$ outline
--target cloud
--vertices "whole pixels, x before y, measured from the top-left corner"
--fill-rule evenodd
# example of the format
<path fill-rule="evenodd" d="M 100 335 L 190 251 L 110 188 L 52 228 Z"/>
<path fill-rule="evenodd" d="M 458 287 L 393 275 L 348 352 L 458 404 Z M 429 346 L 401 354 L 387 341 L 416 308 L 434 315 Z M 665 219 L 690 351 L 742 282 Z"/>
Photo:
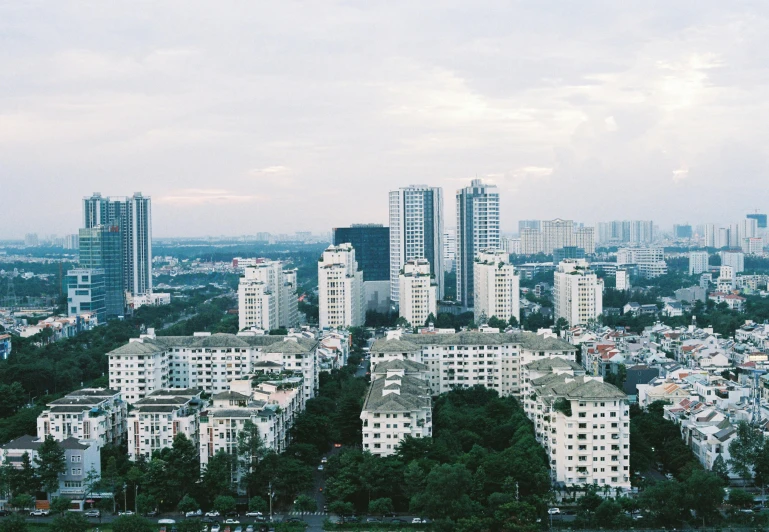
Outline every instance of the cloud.
<path fill-rule="evenodd" d="M 221 205 L 251 203 L 266 200 L 265 196 L 246 194 L 237 194 L 227 190 L 221 189 L 184 189 L 169 194 L 153 198 L 153 202 L 162 205 L 180 206 Z"/>

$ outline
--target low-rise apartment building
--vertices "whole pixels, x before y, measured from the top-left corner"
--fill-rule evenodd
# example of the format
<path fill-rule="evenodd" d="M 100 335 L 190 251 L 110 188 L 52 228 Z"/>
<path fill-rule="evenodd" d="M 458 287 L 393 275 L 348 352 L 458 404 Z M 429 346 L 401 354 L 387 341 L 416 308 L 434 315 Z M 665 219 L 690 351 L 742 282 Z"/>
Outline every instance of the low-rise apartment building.
<path fill-rule="evenodd" d="M 99 448 L 109 444 L 118 444 L 123 441 L 126 431 L 127 404 L 122 399 L 119 391 L 102 388 L 88 388 L 72 392 L 61 398 L 51 402 L 37 419 L 37 435 L 41 440 L 50 435 L 57 441 L 73 438 L 84 440 L 95 440 Z"/>

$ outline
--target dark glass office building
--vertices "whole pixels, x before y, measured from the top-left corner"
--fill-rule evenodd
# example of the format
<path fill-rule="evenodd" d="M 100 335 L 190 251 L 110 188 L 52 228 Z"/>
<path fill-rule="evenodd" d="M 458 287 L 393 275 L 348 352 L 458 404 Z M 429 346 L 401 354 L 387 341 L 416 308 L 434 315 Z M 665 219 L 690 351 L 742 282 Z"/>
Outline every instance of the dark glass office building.
<path fill-rule="evenodd" d="M 755 214 L 748 214 L 747 217 L 749 219 L 755 219 L 757 222 L 757 227 L 760 229 L 767 229 L 767 215 L 765 214 L 753 213 Z"/>
<path fill-rule="evenodd" d="M 79 230 L 79 262 L 81 268 L 104 270 L 104 290 L 107 319 L 123 316 L 125 312 L 125 290 L 123 270 L 123 239 L 119 227 L 102 225 Z"/>
<path fill-rule="evenodd" d="M 364 281 L 390 281 L 390 233 L 389 227 L 384 227 L 379 224 L 355 224 L 350 227 L 333 229 L 333 244 L 338 245 L 344 243 L 352 244 L 359 267 L 362 271 Z"/>

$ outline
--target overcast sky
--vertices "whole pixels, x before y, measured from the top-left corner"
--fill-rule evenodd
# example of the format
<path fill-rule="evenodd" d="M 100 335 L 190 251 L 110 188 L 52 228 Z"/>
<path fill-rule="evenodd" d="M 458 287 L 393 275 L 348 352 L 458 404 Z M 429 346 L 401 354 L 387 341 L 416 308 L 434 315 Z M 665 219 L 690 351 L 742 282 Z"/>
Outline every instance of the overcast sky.
<path fill-rule="evenodd" d="M 515 231 L 518 219 L 563 217 L 591 223 L 602 220 L 640 218 L 660 224 L 737 221 L 748 211 L 769 210 L 769 3 L 764 1 L 616 2 L 413 1 L 307 2 L 206 1 L 120 2 L 32 2 L 0 0 L 0 238 L 19 237 L 26 232 L 68 234 L 80 227 L 82 197 L 98 190 L 105 195 L 129 195 L 136 191 L 152 196 L 154 236 L 232 235 L 303 230 L 322 231 L 352 223 L 387 222 L 387 190 L 420 183 L 444 187 L 448 227 L 455 225 L 455 192 L 477 175 L 500 186 L 503 231 Z"/>

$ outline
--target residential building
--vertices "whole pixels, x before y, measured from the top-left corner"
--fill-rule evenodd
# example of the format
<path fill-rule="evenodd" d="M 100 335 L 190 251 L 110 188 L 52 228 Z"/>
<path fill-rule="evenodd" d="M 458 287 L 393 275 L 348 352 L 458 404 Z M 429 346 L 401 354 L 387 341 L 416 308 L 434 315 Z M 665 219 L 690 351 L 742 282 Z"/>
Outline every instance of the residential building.
<path fill-rule="evenodd" d="M 101 269 L 92 269 L 76 268 L 68 271 L 66 279 L 67 285 L 67 300 L 68 316 L 75 317 L 87 312 L 95 314 L 97 323 L 106 323 L 105 271 Z"/>
<path fill-rule="evenodd" d="M 608 245 L 614 245 L 625 244 L 638 245 L 651 244 L 654 239 L 654 227 L 652 221 L 627 220 L 621 221 L 599 222 L 597 225 L 597 242 Z"/>
<path fill-rule="evenodd" d="M 130 460 L 134 461 L 141 457 L 149 460 L 155 452 L 172 446 L 174 437 L 179 434 L 184 434 L 198 449 L 199 439 L 199 423 L 200 411 L 205 408 L 206 402 L 201 396 L 202 391 L 198 389 L 160 389 L 135 402 L 128 418 L 128 455 Z"/>
<path fill-rule="evenodd" d="M 393 331 L 387 339 L 376 340 L 371 347 L 371 372 L 375 372 L 381 363 L 394 360 L 416 362 L 427 366 L 428 385 L 433 394 L 444 393 L 457 388 L 467 388 L 478 385 L 495 390 L 502 396 L 512 395 L 520 398 L 522 388 L 521 367 L 530 362 L 548 357 L 558 357 L 573 361 L 576 357 L 576 347 L 554 337 L 547 338 L 529 332 L 513 333 L 474 332 L 423 334 L 399 334 Z"/>
<path fill-rule="evenodd" d="M 683 224 L 679 225 L 673 225 L 673 237 L 677 239 L 691 239 L 693 235 L 692 225 L 687 224 Z"/>
<path fill-rule="evenodd" d="M 348 242 L 341 245 L 328 247 L 324 252 L 318 264 L 319 292 L 319 325 L 320 329 L 331 328 L 339 328 L 363 325 L 365 317 L 365 296 L 363 288 L 363 275 L 358 266 L 355 255 L 355 250 Z"/>
<path fill-rule="evenodd" d="M 756 221 L 756 227 L 759 229 L 767 229 L 767 214 L 751 213 L 753 214 L 747 214 L 746 217 L 748 219 L 752 219 Z"/>
<path fill-rule="evenodd" d="M 664 259 L 663 248 L 657 247 L 635 247 L 631 248 L 622 248 L 617 251 L 617 266 L 632 265 L 637 269 L 639 276 L 646 278 L 652 278 L 667 274 L 667 265 Z"/>
<path fill-rule="evenodd" d="M 377 224 L 354 224 L 350 227 L 333 229 L 333 245 L 337 246 L 348 242 L 354 247 L 359 267 L 363 273 L 363 282 L 376 281 L 390 281 L 390 228 Z"/>
<path fill-rule="evenodd" d="M 12 336 L 9 334 L 0 334 L 0 360 L 7 360 L 12 350 Z"/>
<path fill-rule="evenodd" d="M 692 287 L 679 289 L 674 292 L 674 296 L 677 301 L 685 301 L 693 304 L 696 301 L 700 301 L 704 303 L 706 300 L 706 289 L 699 286 L 690 286 Z"/>
<path fill-rule="evenodd" d="M 586 261 L 582 259 L 569 259 L 560 263 L 554 275 L 554 285 L 553 294 L 555 319 L 564 318 L 571 326 L 588 324 L 599 317 L 603 311 L 602 303 L 603 283 L 591 269 Z"/>
<path fill-rule="evenodd" d="M 425 259 L 413 259 L 406 262 L 399 277 L 400 291 L 399 315 L 413 326 L 420 326 L 425 325 L 430 315 L 437 316 L 437 287 L 432 276 L 429 262 Z"/>
<path fill-rule="evenodd" d="M 104 286 L 106 313 L 106 319 L 112 319 L 125 315 L 126 305 L 122 252 L 122 236 L 118 225 L 99 225 L 88 228 L 79 229 L 79 267 L 86 269 L 98 269 L 104 271 Z"/>
<path fill-rule="evenodd" d="M 541 230 L 530 228 L 525 228 L 520 231 L 521 243 L 521 253 L 526 254 L 553 254 L 556 249 L 576 247 L 581 249 L 587 254 L 595 254 L 595 236 L 594 227 L 577 227 L 572 220 L 555 219 L 541 221 Z"/>
<path fill-rule="evenodd" d="M 553 250 L 553 263 L 557 264 L 561 262 L 566 259 L 585 259 L 585 252 L 584 248 L 579 247 L 575 246 L 568 246 L 561 248 L 557 248 Z"/>
<path fill-rule="evenodd" d="M 630 492 L 630 449 L 629 408 L 626 394 L 614 386 L 604 382 L 602 378 L 569 373 L 554 367 L 551 373 L 530 381 L 532 393 L 524 398 L 524 410 L 533 422 L 537 439 L 544 447 L 550 461 L 551 480 L 556 487 L 598 486 L 601 494 L 603 485 L 613 494 Z"/>
<path fill-rule="evenodd" d="M 400 301 L 399 292 L 399 278 L 400 272 L 406 262 L 413 259 L 426 259 L 432 268 L 431 272 L 435 277 L 439 298 L 443 298 L 444 290 L 443 282 L 444 270 L 443 259 L 444 251 L 443 240 L 444 230 L 442 189 L 438 187 L 431 187 L 424 185 L 411 185 L 389 193 L 390 247 L 390 278 L 391 300 L 394 305 L 398 305 Z"/>
<path fill-rule="evenodd" d="M 64 249 L 73 250 L 77 250 L 79 247 L 79 235 L 75 234 L 69 234 L 65 236 Z"/>
<path fill-rule="evenodd" d="M 456 229 L 445 229 L 443 237 L 443 266 L 445 272 L 453 272 L 455 268 L 456 256 Z"/>
<path fill-rule="evenodd" d="M 422 378 L 424 365 L 412 363 L 406 364 L 399 362 L 381 362 L 377 372 L 372 374 L 372 381 L 366 396 L 360 417 L 362 421 L 362 445 L 364 451 L 368 451 L 377 456 L 389 456 L 395 453 L 400 442 L 406 437 L 419 438 L 432 438 L 432 404 L 430 391 L 427 382 Z"/>
<path fill-rule="evenodd" d="M 745 307 L 746 298 L 735 294 L 717 291 L 718 292 L 713 292 L 708 295 L 708 299 L 713 301 L 717 304 L 726 303 L 729 308 L 738 312 L 743 312 Z"/>
<path fill-rule="evenodd" d="M 708 271 L 709 265 L 708 266 L 709 256 L 708 251 L 689 251 L 689 275 L 697 275 Z"/>
<path fill-rule="evenodd" d="M 280 261 L 261 259 L 255 265 L 244 268 L 244 276 L 240 279 L 238 291 L 239 313 L 239 330 L 255 327 L 268 331 L 282 327 L 289 329 L 299 324 L 298 310 L 296 270 L 283 270 L 284 264 Z"/>
<path fill-rule="evenodd" d="M 751 237 L 749 238 L 743 238 L 742 243 L 742 248 L 743 252 L 752 255 L 759 255 L 763 253 L 764 245 L 764 239 L 761 237 Z"/>
<path fill-rule="evenodd" d="M 519 236 L 525 229 L 531 229 L 537 232 L 541 230 L 541 220 L 520 220 L 518 224 L 518 228 Z"/>
<path fill-rule="evenodd" d="M 57 491 L 48 495 L 52 497 L 66 497 L 71 499 L 72 509 L 85 510 L 85 500 L 89 496 L 87 480 L 89 474 L 94 474 L 101 477 L 101 462 L 99 449 L 95 440 L 79 440 L 75 438 L 67 438 L 58 443 L 64 451 L 65 472 L 59 474 L 59 486 Z M 34 459 L 38 456 L 38 451 L 44 440 L 32 436 L 24 435 L 0 446 L 0 463 L 8 464 L 17 469 L 21 469 L 25 453 L 29 457 L 33 467 L 36 467 Z M 40 501 L 42 505 L 47 505 L 49 501 Z M 4 500 L 4 506 L 8 506 L 8 501 Z M 0 502 L 5 497 L 0 496 Z"/>
<path fill-rule="evenodd" d="M 303 389 L 306 399 L 314 397 L 318 386 L 317 341 L 295 336 L 276 336 L 241 333 L 237 335 L 227 334 L 196 333 L 192 336 L 155 336 L 153 331 L 108 353 L 110 388 L 120 391 L 124 400 L 132 404 L 159 389 L 174 388 L 184 389 L 191 388 L 200 389 L 209 394 L 217 394 L 229 390 L 233 380 L 252 373 L 263 363 L 275 364 L 303 378 Z"/>
<path fill-rule="evenodd" d="M 734 274 L 740 273 L 744 272 L 744 254 L 740 251 L 720 251 L 719 254 L 722 266 L 728 266 L 732 268 Z"/>
<path fill-rule="evenodd" d="M 100 193 L 95 193 L 90 197 L 83 199 L 83 216 L 84 228 L 88 229 L 99 226 L 110 227 L 117 227 L 121 237 L 121 259 L 123 271 L 123 285 L 125 290 L 136 296 L 152 290 L 152 244 L 151 199 L 137 192 L 131 197 L 102 197 Z"/>
<path fill-rule="evenodd" d="M 624 291 L 630 289 L 630 281 L 629 272 L 625 269 L 617 269 L 615 276 L 615 289 Z"/>
<path fill-rule="evenodd" d="M 501 237 L 500 242 L 500 246 L 508 255 L 513 254 L 521 254 L 522 251 L 521 246 L 521 238 L 515 238 Z"/>
<path fill-rule="evenodd" d="M 457 194 L 457 300 L 465 307 L 470 307 L 474 302 L 474 277 L 473 270 L 474 260 L 479 251 L 489 249 L 500 249 L 500 233 L 499 220 L 500 213 L 499 194 L 496 186 L 485 184 L 479 179 L 473 179 L 470 186 L 459 190 Z"/>
<path fill-rule="evenodd" d="M 86 388 L 69 393 L 62 398 L 49 402 L 46 409 L 37 417 L 37 435 L 41 440 L 50 435 L 57 441 L 62 441 L 68 438 L 75 438 L 79 440 L 95 440 L 99 449 L 112 443 L 118 445 L 124 440 L 126 432 L 127 403 L 123 401 L 119 391 L 102 388 Z"/>
<path fill-rule="evenodd" d="M 475 295 L 474 304 L 475 322 L 479 324 L 484 323 L 488 318 L 495 317 L 508 323 L 512 316 L 520 323 L 520 297 L 519 278 L 513 265 L 509 264 L 509 254 L 501 250 L 483 250 L 478 255 L 474 264 L 474 279 Z"/>

